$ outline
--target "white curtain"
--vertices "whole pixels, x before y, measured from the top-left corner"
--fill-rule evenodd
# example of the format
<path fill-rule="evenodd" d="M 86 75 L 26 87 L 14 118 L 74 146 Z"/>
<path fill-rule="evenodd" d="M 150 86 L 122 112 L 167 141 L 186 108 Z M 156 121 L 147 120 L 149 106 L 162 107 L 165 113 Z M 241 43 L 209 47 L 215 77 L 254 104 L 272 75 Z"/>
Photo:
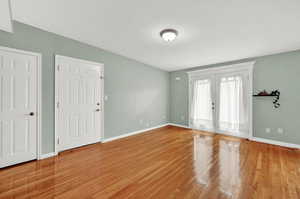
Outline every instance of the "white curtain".
<path fill-rule="evenodd" d="M 234 133 L 247 133 L 248 127 L 248 118 L 247 101 L 247 97 L 246 90 L 247 92 L 245 77 L 242 75 L 236 75 L 238 76 L 221 77 L 219 84 L 219 101 L 218 128 L 219 130 Z"/>
<path fill-rule="evenodd" d="M 211 80 L 209 79 L 204 79 L 202 80 L 197 80 L 193 81 L 192 99 L 190 117 L 190 124 L 192 128 L 205 130 L 209 130 L 213 129 L 213 119 L 212 106 L 211 85 Z"/>

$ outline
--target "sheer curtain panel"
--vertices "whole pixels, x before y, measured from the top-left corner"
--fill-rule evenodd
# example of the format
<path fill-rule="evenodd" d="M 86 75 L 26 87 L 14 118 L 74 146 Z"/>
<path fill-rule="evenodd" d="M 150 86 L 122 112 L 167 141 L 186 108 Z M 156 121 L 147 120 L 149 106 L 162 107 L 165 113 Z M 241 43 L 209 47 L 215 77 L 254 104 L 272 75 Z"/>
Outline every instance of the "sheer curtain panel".
<path fill-rule="evenodd" d="M 212 105 L 211 80 L 209 79 L 203 79 L 199 80 L 195 80 L 193 83 L 193 87 L 192 102 L 191 107 L 190 124 L 193 128 L 197 129 L 208 130 L 212 130 L 213 128 L 213 120 Z"/>
<path fill-rule="evenodd" d="M 226 76 L 219 79 L 219 88 L 218 123 L 218 130 L 223 131 L 234 133 L 242 133 L 247 132 L 248 126 L 248 115 L 247 98 L 246 79 L 241 75 L 234 76 Z"/>

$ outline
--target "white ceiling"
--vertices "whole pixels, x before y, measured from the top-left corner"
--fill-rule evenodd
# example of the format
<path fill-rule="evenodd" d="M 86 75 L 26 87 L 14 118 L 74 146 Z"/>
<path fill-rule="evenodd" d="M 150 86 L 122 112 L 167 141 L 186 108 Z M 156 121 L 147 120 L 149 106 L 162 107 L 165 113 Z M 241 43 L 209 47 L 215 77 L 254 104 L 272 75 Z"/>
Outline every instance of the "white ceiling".
<path fill-rule="evenodd" d="M 0 0 L 0 30 L 2 30 L 8 32 L 12 32 L 13 30 L 12 28 L 11 13 L 10 3 L 9 0 Z"/>
<path fill-rule="evenodd" d="M 99 47 L 118 54 L 170 71 L 191 67 L 204 65 L 275 53 L 298 49 L 300 48 L 300 0 L 294 0 L 175 0 L 25 0 L 12 0 L 12 6 L 13 18 L 18 21 Z M 163 28 L 175 28 L 180 32 L 178 37 L 173 43 L 166 43 L 160 38 L 159 33 Z"/>

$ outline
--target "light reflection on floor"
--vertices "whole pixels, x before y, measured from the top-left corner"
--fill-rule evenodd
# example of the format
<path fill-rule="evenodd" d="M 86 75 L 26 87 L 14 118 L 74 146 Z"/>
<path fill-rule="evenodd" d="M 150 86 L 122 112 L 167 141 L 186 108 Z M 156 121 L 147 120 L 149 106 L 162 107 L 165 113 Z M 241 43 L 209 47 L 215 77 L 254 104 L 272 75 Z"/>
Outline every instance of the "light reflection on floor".
<path fill-rule="evenodd" d="M 219 143 L 213 143 L 214 140 L 212 136 L 200 135 L 194 135 L 194 169 L 198 183 L 207 187 L 210 183 L 211 179 L 211 170 L 216 170 L 216 172 L 219 172 L 219 190 L 226 195 L 230 197 L 234 195 L 234 191 L 237 190 L 240 185 L 240 177 L 239 179 L 240 171 L 240 161 L 239 152 L 240 143 L 235 141 L 227 140 L 219 140 Z M 212 168 L 213 163 L 212 163 L 214 157 L 217 159 L 218 163 L 216 164 L 218 168 L 216 169 Z M 213 145 L 218 146 L 218 150 L 213 151 Z"/>
<path fill-rule="evenodd" d="M 223 140 L 219 140 L 219 171 L 220 175 L 219 179 L 220 185 L 220 191 L 228 195 L 234 195 L 234 192 L 240 184 L 240 180 L 239 176 L 240 170 L 239 148 L 240 144 L 237 142 Z"/>
<path fill-rule="evenodd" d="M 197 181 L 201 184 L 208 186 L 210 177 L 209 174 L 209 170 L 212 159 L 212 141 L 213 141 L 212 137 L 208 136 L 202 136 L 198 135 L 194 137 L 194 165 Z"/>

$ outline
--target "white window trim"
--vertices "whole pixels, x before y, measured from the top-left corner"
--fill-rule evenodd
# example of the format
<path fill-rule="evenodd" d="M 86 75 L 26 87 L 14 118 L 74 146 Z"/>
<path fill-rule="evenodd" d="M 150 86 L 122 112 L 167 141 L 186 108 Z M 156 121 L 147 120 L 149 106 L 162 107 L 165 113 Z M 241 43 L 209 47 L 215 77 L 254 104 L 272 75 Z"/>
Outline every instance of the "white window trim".
<path fill-rule="evenodd" d="M 37 160 L 42 159 L 42 54 L 34 52 L 16 49 L 0 46 L 0 49 L 4 51 L 18 53 L 28 55 L 35 56 L 37 60 L 37 97 L 37 114 L 36 112 L 37 118 L 37 151 L 36 158 Z"/>
<path fill-rule="evenodd" d="M 249 91 L 248 95 L 250 100 L 249 101 L 249 135 L 246 137 L 242 137 L 244 138 L 251 139 L 254 137 L 253 132 L 253 102 L 252 98 L 253 92 L 253 70 L 255 62 L 256 61 L 250 61 L 252 62 L 247 62 L 235 64 L 221 66 L 217 67 L 213 67 L 204 69 L 200 69 L 192 71 L 187 72 L 189 81 L 188 85 L 189 89 L 188 110 L 188 116 L 189 120 L 188 123 L 190 128 L 191 128 L 190 124 L 190 120 L 191 98 L 192 81 L 204 75 L 213 74 L 228 73 L 232 72 L 247 71 L 249 75 L 249 85 L 250 83 Z M 224 134 L 220 131 L 219 131 L 215 133 L 217 133 Z M 230 133 L 226 134 L 230 136 Z"/>

